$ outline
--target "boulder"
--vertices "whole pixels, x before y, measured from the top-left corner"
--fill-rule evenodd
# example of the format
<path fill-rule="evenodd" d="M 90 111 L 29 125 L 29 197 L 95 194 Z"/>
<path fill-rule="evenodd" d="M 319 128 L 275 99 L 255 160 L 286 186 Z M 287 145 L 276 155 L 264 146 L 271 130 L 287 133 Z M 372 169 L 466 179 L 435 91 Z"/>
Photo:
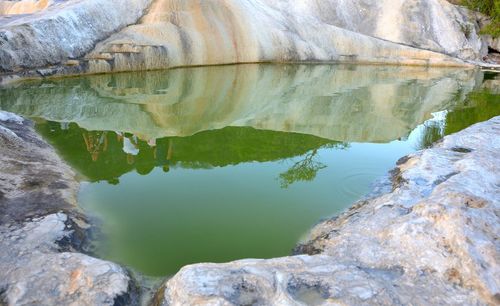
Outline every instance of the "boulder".
<path fill-rule="evenodd" d="M 0 247 L 2 251 L 0 255 L 0 282 L 1 298 L 6 305 L 115 305 L 116 301 L 127 299 L 130 279 L 126 271 L 116 264 L 79 253 L 69 252 L 61 252 L 59 243 L 70 236 L 73 229 L 68 228 L 68 216 L 62 213 L 57 213 L 33 219 L 21 226 L 16 225 L 0 226 Z"/>

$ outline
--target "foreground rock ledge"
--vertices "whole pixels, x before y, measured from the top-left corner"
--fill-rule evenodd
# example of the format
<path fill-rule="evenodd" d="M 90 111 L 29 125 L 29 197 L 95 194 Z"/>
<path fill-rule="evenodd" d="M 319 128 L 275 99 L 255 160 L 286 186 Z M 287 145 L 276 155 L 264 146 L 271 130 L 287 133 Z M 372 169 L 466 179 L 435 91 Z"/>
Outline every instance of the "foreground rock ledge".
<path fill-rule="evenodd" d="M 161 305 L 182 305 L 203 304 L 217 305 L 250 304 L 273 305 L 328 305 L 417 304 L 491 305 L 500 303 L 499 232 L 500 174 L 500 116 L 450 136 L 431 148 L 401 159 L 392 175 L 393 192 L 359 202 L 339 217 L 321 223 L 314 228 L 306 242 L 297 248 L 298 252 L 309 254 L 266 260 L 247 259 L 224 264 L 198 264 L 185 267 L 162 286 L 156 295 L 154 303 Z M 86 228 L 85 219 L 74 204 L 78 185 L 70 168 L 63 163 L 50 147 L 36 135 L 28 122 L 12 114 L 0 112 L 0 268 L 0 304 L 91 305 L 136 304 L 132 281 L 126 270 L 118 265 L 82 254 Z"/>
<path fill-rule="evenodd" d="M 109 305 L 131 303 L 133 298 L 131 292 L 132 282 L 126 270 L 114 263 L 91 257 L 79 252 L 84 248 L 86 223 L 76 205 L 76 197 L 78 185 L 71 169 L 61 161 L 52 148 L 39 138 L 32 129 L 31 123 L 13 114 L 0 111 L 0 305 Z"/>
<path fill-rule="evenodd" d="M 231 305 L 235 304 L 284 305 L 371 305 L 375 304 L 452 305 L 491 305 L 500 303 L 499 235 L 500 231 L 500 116 L 486 122 L 477 124 L 461 132 L 446 137 L 433 147 L 402 158 L 392 173 L 393 190 L 389 193 L 357 203 L 349 210 L 338 217 L 318 224 L 312 231 L 307 242 L 298 247 L 298 251 L 309 254 L 265 260 L 250 259 L 221 264 L 198 264 L 187 266 L 164 284 L 154 300 L 159 305 Z"/>

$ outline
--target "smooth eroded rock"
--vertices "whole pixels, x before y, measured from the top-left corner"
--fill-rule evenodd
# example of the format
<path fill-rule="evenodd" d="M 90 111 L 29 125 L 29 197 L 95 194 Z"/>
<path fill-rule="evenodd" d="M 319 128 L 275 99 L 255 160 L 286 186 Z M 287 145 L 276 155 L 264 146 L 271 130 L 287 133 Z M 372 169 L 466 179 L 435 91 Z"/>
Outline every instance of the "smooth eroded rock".
<path fill-rule="evenodd" d="M 52 148 L 45 143 L 33 130 L 31 122 L 11 113 L 0 111 L 0 164 L 2 171 L 0 171 L 0 225 L 7 222 L 22 222 L 28 217 L 41 216 L 63 211 L 79 214 L 75 204 L 77 191 L 79 186 L 75 179 L 75 173 L 61 161 Z"/>
<path fill-rule="evenodd" d="M 106 0 L 67 1 L 46 4 L 45 8 L 26 15 L 10 15 L 0 18 L 0 69 L 24 77 L 43 77 L 55 75 L 158 69 L 182 66 L 259 62 L 345 62 L 399 64 L 406 65 L 466 66 L 465 60 L 481 60 L 487 51 L 486 45 L 477 35 L 478 26 L 474 15 L 443 0 L 411 0 L 358 1 L 320 0 L 305 3 L 297 0 L 278 1 L 270 0 L 153 0 L 116 1 Z M 4 76 L 1 83 L 13 81 L 10 77 Z M 81 61 L 66 64 L 77 59 Z"/>
<path fill-rule="evenodd" d="M 323 22 L 353 31 L 383 39 L 415 47 L 447 54 L 464 59 L 473 59 L 480 60 L 488 51 L 479 34 L 479 27 L 475 14 L 465 8 L 450 4 L 446 1 L 436 0 L 373 0 L 329 1 L 317 0 L 311 2 L 313 9 L 317 10 Z"/>
<path fill-rule="evenodd" d="M 345 62 L 376 63 L 419 65 L 459 66 L 465 64 L 445 54 L 418 49 L 359 33 L 343 24 L 333 22 L 333 14 L 325 20 L 325 6 L 338 8 L 340 14 L 353 15 L 362 10 L 368 11 L 378 6 L 378 1 L 367 2 L 366 7 L 354 5 L 338 6 L 338 1 L 329 0 L 307 3 L 300 1 L 247 0 L 229 1 L 210 0 L 206 1 L 194 0 L 156 0 L 138 24 L 130 26 L 115 34 L 101 43 L 88 56 L 90 72 L 100 72 L 154 69 L 180 66 L 256 62 L 336 61 Z M 436 7 L 443 15 L 443 19 L 447 21 L 451 17 L 441 11 L 445 8 L 452 10 L 456 8 L 448 4 Z M 395 23 L 396 16 L 389 25 L 395 27 L 394 31 L 399 31 L 399 27 L 407 27 L 403 22 Z M 438 30 L 449 35 L 456 28 L 445 25 Z M 423 4 L 417 3 L 424 14 L 430 12 Z M 395 5 L 390 0 L 383 5 Z M 419 44 L 414 42 L 413 46 L 424 48 Z M 372 18 L 379 18 L 375 13 Z"/>
<path fill-rule="evenodd" d="M 3 301 L 8 305 L 114 305 L 115 301 L 128 293 L 130 279 L 125 270 L 116 264 L 79 253 L 65 252 L 59 252 L 59 246 L 57 242 L 71 235 L 72 230 L 67 228 L 68 215 L 58 213 L 35 219 L 23 225 L 0 226 L 0 287 Z"/>
<path fill-rule="evenodd" d="M 148 7 L 150 0 L 136 0 L 132 1 L 118 0 L 69 0 L 55 3 L 42 10 L 35 11 L 34 13 L 11 16 L 0 16 L 0 72 L 15 71 L 63 63 L 67 59 L 79 58 L 92 49 L 96 43 L 108 37 L 113 33 L 128 25 L 136 22 L 142 15 L 144 10 Z M 4 6 L 6 1 L 0 1 Z"/>

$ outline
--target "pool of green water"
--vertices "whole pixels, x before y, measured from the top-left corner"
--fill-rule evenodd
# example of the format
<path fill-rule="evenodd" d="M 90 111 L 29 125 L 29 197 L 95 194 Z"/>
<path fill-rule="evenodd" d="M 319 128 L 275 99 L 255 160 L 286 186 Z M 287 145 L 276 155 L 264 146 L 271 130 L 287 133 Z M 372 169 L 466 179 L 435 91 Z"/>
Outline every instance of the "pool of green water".
<path fill-rule="evenodd" d="M 476 70 L 373 66 L 329 65 L 236 65 L 90 76 L 29 82 L 0 90 L 0 108 L 33 118 L 38 131 L 76 171 L 83 182 L 79 196 L 79 204 L 97 224 L 102 234 L 95 239 L 96 253 L 101 257 L 122 263 L 144 274 L 155 276 L 174 274 L 183 265 L 200 262 L 222 262 L 244 258 L 266 258 L 289 255 L 293 248 L 317 221 L 338 213 L 371 191 L 374 183 L 384 177 L 400 157 L 428 146 L 445 135 L 500 114 L 497 76 Z"/>

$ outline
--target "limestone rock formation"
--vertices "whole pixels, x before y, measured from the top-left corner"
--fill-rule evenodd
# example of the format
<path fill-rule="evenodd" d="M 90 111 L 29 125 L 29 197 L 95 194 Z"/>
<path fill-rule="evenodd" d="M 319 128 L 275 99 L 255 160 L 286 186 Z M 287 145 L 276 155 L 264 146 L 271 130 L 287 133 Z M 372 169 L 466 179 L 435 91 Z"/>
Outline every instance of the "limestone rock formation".
<path fill-rule="evenodd" d="M 329 1 L 318 0 L 310 2 L 311 10 L 316 10 L 323 22 L 356 32 L 402 44 L 451 55 L 463 59 L 481 59 L 487 52 L 486 46 L 478 34 L 479 26 L 475 19 L 475 14 L 462 7 L 453 5 L 443 0 L 371 0 Z"/>
<path fill-rule="evenodd" d="M 270 0 L 153 0 L 116 1 L 108 0 L 69 0 L 62 2 L 32 4 L 46 9 L 26 9 L 35 13 L 23 15 L 7 15 L 0 18 L 0 68 L 5 72 L 16 72 L 30 77 L 57 74 L 74 74 L 153 69 L 192 65 L 204 65 L 255 62 L 290 62 L 307 61 L 375 63 L 418 65 L 462 66 L 466 64 L 461 59 L 481 59 L 486 51 L 485 45 L 477 34 L 477 22 L 467 11 L 442 0 L 369 0 L 344 1 L 336 0 L 320 0 L 304 2 L 297 0 L 278 1 Z M 147 13 L 142 13 L 149 6 Z"/>
<path fill-rule="evenodd" d="M 364 35 L 336 25 L 331 19 L 325 18 L 325 6 L 337 7 L 339 1 L 323 0 L 318 2 L 257 0 L 222 1 L 214 0 L 205 1 L 193 0 L 156 0 L 139 23 L 128 27 L 99 44 L 87 57 L 89 61 L 89 71 L 96 72 L 139 70 L 180 66 L 253 62 L 328 61 L 430 65 L 460 65 L 460 62 L 442 54 L 417 49 Z M 347 5 L 339 8 L 339 14 L 353 15 L 360 11 L 359 7 Z M 445 25 L 436 30 L 450 36 L 448 31 L 454 31 L 454 27 Z M 367 12 L 377 7 L 378 1 L 370 1 L 364 7 Z M 384 20 L 396 27 L 404 27 L 403 22 L 394 25 L 394 20 Z M 415 42 L 414 46 L 421 48 L 425 47 Z M 448 4 L 448 9 L 455 9 L 453 5 Z M 394 5 L 388 1 L 387 5 Z M 379 18 L 374 14 L 372 18 Z"/>
<path fill-rule="evenodd" d="M 84 218 L 75 205 L 78 185 L 70 168 L 61 162 L 53 150 L 34 133 L 29 123 L 15 115 L 0 111 L 0 286 L 0 305 L 111 305 L 122 302 L 130 302 L 132 298 L 132 281 L 127 272 L 119 265 L 78 253 L 85 243 L 85 231 L 88 226 Z"/>
<path fill-rule="evenodd" d="M 26 218 L 56 213 L 62 210 L 69 213 L 77 213 L 75 207 L 76 195 L 79 185 L 76 181 L 74 172 L 62 162 L 51 147 L 41 140 L 39 136 L 35 134 L 29 122 L 16 115 L 2 111 L 0 111 L 0 146 L 1 150 L 0 159 L 1 170 L 0 176 L 0 224 L 24 221 Z"/>
<path fill-rule="evenodd" d="M 80 253 L 64 252 L 58 252 L 59 247 L 55 242 L 68 237 L 71 233 L 66 223 L 68 217 L 64 214 L 58 213 L 34 219 L 20 227 L 15 225 L 7 226 L 0 226 L 0 247 L 2 251 L 0 255 L 0 287 L 3 291 L 2 297 L 5 303 L 11 305 L 113 305 L 115 300 L 128 293 L 129 278 L 125 270 L 116 264 L 88 256 Z"/>
<path fill-rule="evenodd" d="M 43 10 L 52 5 L 53 5 L 54 1 L 52 0 L 6 0 L 4 1 L 0 1 L 0 15 L 8 15 L 29 14 L 34 13 Z"/>
<path fill-rule="evenodd" d="M 151 0 L 136 0 L 132 1 L 120 0 L 86 0 L 82 1 L 68 0 L 51 5 L 40 11 L 30 14 L 0 16 L 0 71 L 14 71 L 26 68 L 40 67 L 63 63 L 67 60 L 81 57 L 93 48 L 97 42 L 102 40 L 123 27 L 137 21 Z"/>
<path fill-rule="evenodd" d="M 402 158 L 393 172 L 393 192 L 360 202 L 338 217 L 318 224 L 298 250 L 310 254 L 266 260 L 249 259 L 222 264 L 198 264 L 186 266 L 163 286 L 155 299 L 158 305 L 234 305 L 255 303 L 269 305 L 363 305 L 386 304 L 447 305 L 492 305 L 498 303 L 500 294 L 499 236 L 500 192 L 499 188 L 500 158 L 500 116 L 486 122 L 477 124 L 456 134 L 448 136 L 433 147 Z"/>

